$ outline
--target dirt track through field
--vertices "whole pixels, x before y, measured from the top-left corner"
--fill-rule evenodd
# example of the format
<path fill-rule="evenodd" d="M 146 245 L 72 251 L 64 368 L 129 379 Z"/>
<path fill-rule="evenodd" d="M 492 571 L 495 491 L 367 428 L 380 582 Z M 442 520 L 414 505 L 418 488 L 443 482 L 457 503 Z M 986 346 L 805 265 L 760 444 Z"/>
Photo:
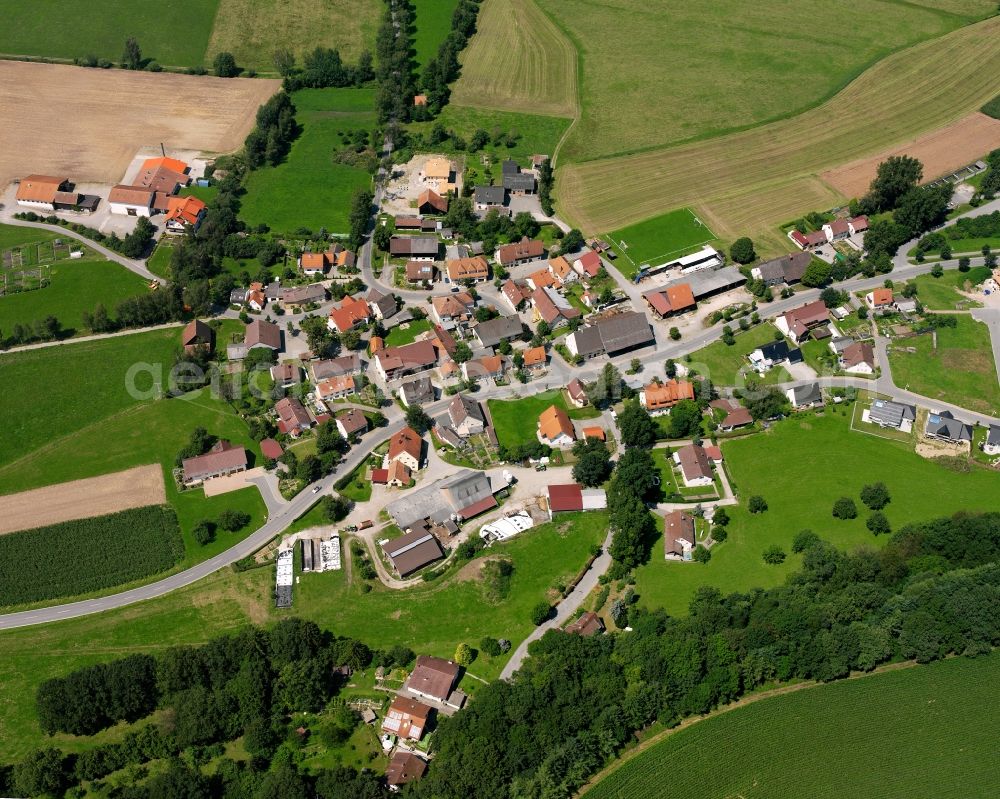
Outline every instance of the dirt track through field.
<path fill-rule="evenodd" d="M 954 171 L 974 161 L 995 148 L 1000 147 L 1000 120 L 976 112 L 952 124 L 919 137 L 908 143 L 876 155 L 849 163 L 823 173 L 822 178 L 845 196 L 858 197 L 866 192 L 879 163 L 894 155 L 908 155 L 916 158 L 924 164 L 924 180 L 931 180 Z"/>
<path fill-rule="evenodd" d="M 163 473 L 159 465 L 153 464 L 110 474 L 63 483 L 0 497 L 0 534 L 39 527 L 76 519 L 94 517 L 132 508 L 165 503 L 166 497 Z"/>
<path fill-rule="evenodd" d="M 253 125 L 256 109 L 280 88 L 280 81 L 259 79 L 224 79 L 202 76 L 93 69 L 61 65 L 0 61 L 0 107 L 4 112 L 4 123 L 0 128 L 0 186 L 30 173 L 65 175 L 75 182 L 118 183 L 139 147 L 165 144 L 168 148 L 199 150 L 214 153 L 228 152 L 238 148 Z"/>

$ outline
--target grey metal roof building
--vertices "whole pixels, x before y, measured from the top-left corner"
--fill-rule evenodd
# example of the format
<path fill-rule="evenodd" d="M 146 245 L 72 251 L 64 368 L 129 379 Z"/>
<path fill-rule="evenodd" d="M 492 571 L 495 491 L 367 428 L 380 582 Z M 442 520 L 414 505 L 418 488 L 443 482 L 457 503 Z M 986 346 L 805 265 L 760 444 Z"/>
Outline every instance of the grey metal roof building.
<path fill-rule="evenodd" d="M 869 413 L 869 422 L 885 427 L 899 428 L 904 420 L 913 421 L 916 416 L 916 407 L 888 400 L 876 399 L 872 403 Z"/>
<path fill-rule="evenodd" d="M 526 173 L 511 173 L 503 175 L 503 188 L 509 191 L 516 192 L 534 192 L 536 187 L 536 181 L 533 175 Z"/>
<path fill-rule="evenodd" d="M 667 283 L 664 288 L 683 283 L 689 284 L 696 300 L 711 296 L 740 286 L 746 283 L 746 277 L 735 267 L 728 266 L 720 268 L 700 270 L 689 273 L 682 278 Z"/>
<path fill-rule="evenodd" d="M 477 186 L 474 190 L 474 203 L 477 205 L 496 206 L 500 206 L 504 205 L 506 198 L 506 189 L 502 186 Z"/>
<path fill-rule="evenodd" d="M 956 443 L 972 440 L 973 432 L 971 426 L 958 420 L 947 410 L 940 413 L 931 413 L 928 418 L 925 432 L 926 436 Z"/>
<path fill-rule="evenodd" d="M 599 331 L 605 352 L 610 355 L 649 345 L 655 342 L 652 330 L 645 315 L 637 312 L 629 312 L 608 317 L 599 321 L 596 326 Z"/>

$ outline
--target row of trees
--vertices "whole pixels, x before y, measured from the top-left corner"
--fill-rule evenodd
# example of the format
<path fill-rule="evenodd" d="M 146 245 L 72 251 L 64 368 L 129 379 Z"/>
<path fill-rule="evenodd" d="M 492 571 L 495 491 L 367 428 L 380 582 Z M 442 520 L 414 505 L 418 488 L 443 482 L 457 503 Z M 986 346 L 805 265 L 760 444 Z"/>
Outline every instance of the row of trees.
<path fill-rule="evenodd" d="M 724 596 L 709 586 L 698 590 L 684 619 L 634 606 L 626 608 L 630 634 L 585 638 L 552 631 L 530 647 L 531 656 L 511 680 L 495 682 L 478 693 L 474 704 L 442 722 L 435 736 L 435 756 L 429 775 L 412 789 L 415 797 L 533 799 L 570 795 L 640 730 L 655 721 L 670 725 L 689 715 L 706 712 L 768 682 L 795 679 L 833 680 L 896 659 L 932 660 L 949 655 L 986 653 L 1000 637 L 1000 620 L 993 611 L 1000 596 L 1000 513 L 980 516 L 961 515 L 903 529 L 879 552 L 865 549 L 849 555 L 811 534 L 796 537 L 796 550 L 803 552 L 803 567 L 780 587 Z"/>
<path fill-rule="evenodd" d="M 375 55 L 375 74 L 377 85 L 375 103 L 379 123 L 409 122 L 416 90 L 411 53 L 411 40 L 414 16 L 413 8 L 407 0 L 387 0 L 386 8 L 376 36 Z"/>
<path fill-rule="evenodd" d="M 417 115 L 436 116 L 448 102 L 450 95 L 449 84 L 458 78 L 460 70 L 458 57 L 475 31 L 479 5 L 478 0 L 459 0 L 452 16 L 451 29 L 439 47 L 437 54 L 425 65 L 421 80 L 421 87 L 427 98 L 426 107 L 416 109 Z"/>
<path fill-rule="evenodd" d="M 292 92 L 302 88 L 316 88 L 362 86 L 375 78 L 372 54 L 366 50 L 361 53 L 355 65 L 344 64 L 338 49 L 316 47 L 314 50 L 304 55 L 302 69 L 297 68 L 294 54 L 287 47 L 275 51 L 273 58 L 276 69 L 283 78 L 283 89 L 287 92 Z"/>
<path fill-rule="evenodd" d="M 288 92 L 280 91 L 259 107 L 256 116 L 256 124 L 245 140 L 244 151 L 247 167 L 252 170 L 267 164 L 274 166 L 280 163 L 287 154 L 292 141 L 296 138 L 300 131 L 295 119 L 295 108 Z"/>

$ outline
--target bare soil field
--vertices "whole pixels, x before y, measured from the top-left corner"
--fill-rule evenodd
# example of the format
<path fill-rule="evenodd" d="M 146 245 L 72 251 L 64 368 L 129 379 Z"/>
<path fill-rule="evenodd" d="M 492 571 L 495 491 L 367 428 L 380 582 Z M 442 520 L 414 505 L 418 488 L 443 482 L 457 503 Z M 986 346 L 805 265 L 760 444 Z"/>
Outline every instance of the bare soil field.
<path fill-rule="evenodd" d="M 100 516 L 132 508 L 166 503 L 163 473 L 159 465 L 153 464 L 92 478 L 81 479 L 0 497 L 0 534 L 35 528 L 72 520 Z"/>
<path fill-rule="evenodd" d="M 977 111 L 952 124 L 918 137 L 907 143 L 873 156 L 858 160 L 824 172 L 821 177 L 840 193 L 848 197 L 858 197 L 866 192 L 879 163 L 894 155 L 908 155 L 918 159 L 924 164 L 924 180 L 931 180 L 954 171 L 974 161 L 991 150 L 1000 146 L 1000 121 Z"/>
<path fill-rule="evenodd" d="M 780 240 L 777 226 L 822 204 L 817 210 L 832 206 L 835 192 L 817 179 L 824 171 L 902 146 L 916 137 L 957 123 L 1000 92 L 1000 18 L 995 17 L 916 46 L 882 60 L 829 101 L 798 116 L 724 136 L 629 156 L 560 166 L 556 184 L 560 213 L 587 233 L 603 233 L 681 206 L 694 206 L 710 220 L 714 231 L 723 238 L 744 234 L 765 240 L 764 254 L 788 245 Z"/>
<path fill-rule="evenodd" d="M 61 65 L 0 61 L 0 103 L 5 119 L 0 129 L 0 186 L 29 173 L 63 174 L 77 182 L 118 183 L 138 148 L 162 142 L 171 148 L 220 153 L 238 148 L 252 127 L 257 108 L 279 89 L 280 81 L 259 79 L 230 79 L 172 74 L 89 69 Z"/>

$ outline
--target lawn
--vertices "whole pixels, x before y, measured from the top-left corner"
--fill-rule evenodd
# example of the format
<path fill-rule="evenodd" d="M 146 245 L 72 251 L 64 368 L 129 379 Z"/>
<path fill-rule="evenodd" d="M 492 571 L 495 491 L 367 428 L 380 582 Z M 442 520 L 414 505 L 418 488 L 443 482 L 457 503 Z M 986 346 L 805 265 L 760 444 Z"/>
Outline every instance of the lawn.
<path fill-rule="evenodd" d="M 766 344 L 773 342 L 776 329 L 769 324 L 762 324 L 736 335 L 734 345 L 729 346 L 720 340 L 685 357 L 685 365 L 696 370 L 699 374 L 710 378 L 715 385 L 729 386 L 742 384 L 741 371 L 745 370 L 754 376 L 746 357 L 749 353 Z M 763 380 L 767 385 L 789 381 L 791 377 L 783 366 L 777 366 L 768 371 Z"/>
<path fill-rule="evenodd" d="M 566 411 L 570 419 L 592 419 L 600 416 L 600 412 L 590 405 L 580 408 L 570 406 L 563 390 L 551 390 L 536 395 L 515 400 L 489 400 L 488 405 L 500 445 L 508 447 L 537 441 L 536 435 L 538 419 L 541 413 L 553 404 Z"/>
<path fill-rule="evenodd" d="M 974 303 L 957 292 L 959 290 L 970 291 L 989 276 L 990 272 L 989 268 L 984 266 L 971 268 L 968 272 L 963 273 L 956 269 L 945 270 L 940 279 L 928 274 L 920 275 L 915 280 L 918 292 L 918 298 L 925 308 L 933 310 L 952 310 L 969 307 Z"/>
<path fill-rule="evenodd" d="M 629 21 L 608 26 L 609 35 L 593 37 L 593 17 L 604 12 L 597 4 L 581 14 L 582 0 L 556 3 L 544 0 L 544 6 L 588 31 L 580 36 L 589 48 L 613 51 L 616 64 L 591 92 L 586 73 L 583 80 L 585 114 L 560 153 L 556 192 L 561 216 L 587 233 L 613 230 L 673 208 L 691 206 L 722 240 L 751 235 L 761 255 L 787 253 L 788 243 L 776 227 L 809 209 L 833 208 L 845 200 L 820 177 L 826 170 L 893 148 L 901 141 L 947 126 L 1000 92 L 1000 51 L 990 46 L 1000 32 L 1000 19 L 994 18 L 960 29 L 889 56 L 860 73 L 860 68 L 907 37 L 931 35 L 960 21 L 908 4 L 846 2 L 835 5 L 770 1 L 751 5 L 741 3 L 691 4 L 668 15 L 658 5 L 642 15 L 617 5 L 615 16 Z M 703 136 L 707 129 L 697 118 L 709 111 L 711 126 L 748 125 L 747 129 L 611 158 L 583 161 L 579 157 L 595 149 L 645 148 L 674 135 Z M 832 28 L 803 33 L 792 45 L 775 48 L 770 37 L 784 25 L 778 18 L 790 14 L 803 19 L 819 13 Z M 693 59 L 683 37 L 686 17 L 698 18 L 697 36 L 711 37 L 711 57 Z M 647 37 L 656 40 L 656 70 L 628 69 L 634 51 L 641 51 Z M 886 32 L 836 22 L 842 14 L 847 21 L 858 14 L 878 13 Z M 705 16 L 729 13 L 734 25 L 719 49 L 719 25 L 705 22 Z M 757 82 L 752 76 L 760 70 L 741 68 L 747 60 L 756 60 L 763 70 L 769 60 L 781 77 Z M 656 24 L 669 24 L 681 32 L 664 48 Z M 647 22 L 652 34 L 633 43 L 633 25 Z M 614 86 L 613 97 L 602 97 L 601 81 Z M 585 72 L 602 64 L 586 53 Z M 663 129 L 651 136 L 643 117 Z M 677 96 L 661 103 L 654 98 L 658 92 Z M 735 81 L 711 73 L 724 67 Z M 763 23 L 760 15 L 776 15 L 772 25 Z M 662 108 L 671 108 L 669 124 L 663 122 Z M 595 108 L 599 119 L 589 121 L 587 108 Z M 825 77 L 802 79 L 819 68 Z M 621 74 L 643 76 L 626 84 Z M 995 77 L 983 83 L 974 78 L 984 73 Z M 669 79 L 656 78 L 660 68 L 668 70 Z M 629 112 L 633 103 L 644 106 L 636 115 Z M 759 125 L 777 112 L 782 119 Z M 758 102 L 760 92 L 769 93 L 770 101 Z M 801 47 L 810 54 L 803 58 L 794 52 Z M 686 62 L 678 72 L 674 58 Z M 786 91 L 786 80 L 797 85 Z"/>
<path fill-rule="evenodd" d="M 1000 510 L 997 475 L 982 469 L 960 474 L 915 455 L 912 446 L 850 431 L 849 426 L 851 407 L 839 406 L 823 415 L 804 414 L 777 424 L 767 432 L 721 443 L 729 475 L 742 505 L 730 509 L 729 540 L 713 548 L 709 564 L 669 562 L 664 560 L 662 538 L 654 544 L 650 561 L 636 571 L 639 600 L 648 607 L 665 607 L 670 613 L 683 614 L 696 590 L 703 585 L 717 586 L 724 593 L 777 585 L 798 568 L 800 557 L 791 553 L 790 545 L 797 531 L 808 528 L 840 547 L 879 546 L 886 540 L 874 537 L 865 527 L 866 513 L 857 496 L 864 483 L 884 481 L 893 499 L 884 511 L 894 531 L 909 523 L 965 511 Z M 835 499 L 852 495 L 859 508 L 859 517 L 848 521 L 833 519 L 831 509 Z M 772 544 L 781 545 L 790 556 L 782 566 L 765 565 L 761 552 Z M 745 511 L 748 496 L 763 495 L 770 509 L 758 516 Z M 790 468 L 806 455 L 812 468 Z"/>
<path fill-rule="evenodd" d="M 168 4 L 145 0 L 103 0 L 98 13 L 88 0 L 34 0 L 30 4 L 14 0 L 0 0 L 0 18 L 5 22 L 0 28 L 0 51 L 6 54 L 45 56 L 64 59 L 80 58 L 91 55 L 117 62 L 121 59 L 126 38 L 132 34 L 137 38 L 144 58 L 155 60 L 166 66 L 197 66 L 202 65 L 220 0 L 183 0 Z"/>
<path fill-rule="evenodd" d="M 412 7 L 415 12 L 415 30 L 413 41 L 416 62 L 420 69 L 436 56 L 441 44 L 450 32 L 453 13 L 458 4 L 458 0 L 414 0 Z"/>
<path fill-rule="evenodd" d="M 894 340 L 890 346 L 889 355 L 893 378 L 896 385 L 930 398 L 944 400 L 979 412 L 995 415 L 1000 411 L 1000 390 L 988 327 L 967 315 L 956 315 L 957 328 L 942 328 L 937 331 L 937 349 L 933 349 L 933 335 L 928 333 L 912 338 Z M 917 349 L 914 353 L 903 351 L 904 346 Z"/>
<path fill-rule="evenodd" d="M 217 0 L 219 7 L 205 59 L 209 64 L 216 53 L 226 51 L 233 53 L 239 66 L 274 75 L 273 53 L 280 48 L 287 48 L 296 56 L 300 65 L 304 54 L 319 46 L 337 49 L 346 62 L 354 63 L 363 50 L 373 51 L 376 28 L 385 5 L 374 0 Z"/>
<path fill-rule="evenodd" d="M 50 265 L 46 271 L 51 283 L 40 289 L 0 297 L 0 331 L 7 335 L 16 323 L 28 325 L 49 315 L 55 316 L 62 325 L 65 335 L 90 334 L 88 330 L 82 329 L 83 312 L 91 312 L 99 304 L 103 304 L 113 317 L 118 303 L 126 298 L 149 291 L 145 280 L 116 263 L 108 261 L 63 259 Z"/>
<path fill-rule="evenodd" d="M 122 725 L 89 740 L 60 735 L 44 740 L 34 717 L 34 696 L 38 685 L 48 677 L 62 675 L 76 667 L 140 651 L 157 650 L 169 645 L 198 643 L 250 621 L 263 623 L 289 614 L 309 618 L 340 635 L 357 636 L 375 648 L 403 644 L 421 653 L 452 657 L 458 642 L 468 642 L 475 648 L 482 636 L 506 637 L 516 644 L 531 631 L 530 610 L 537 602 L 551 596 L 551 588 L 572 578 L 587 560 L 591 548 L 604 539 L 607 521 L 605 513 L 567 515 L 488 551 L 488 556 L 507 555 L 515 566 L 509 598 L 489 603 L 478 579 L 451 578 L 399 592 L 380 587 L 363 594 L 357 580 L 348 585 L 345 571 L 305 575 L 295 587 L 293 610 L 281 613 L 273 609 L 273 568 L 264 568 L 238 574 L 226 570 L 164 597 L 127 608 L 73 620 L 0 633 L 4 658 L 0 660 L 0 762 L 9 762 L 46 741 L 71 751 L 120 737 L 127 728 Z M 506 659 L 481 656 L 471 664 L 462 688 L 476 689 L 475 677 L 496 678 Z M 462 573 L 475 575 L 475 566 Z"/>
<path fill-rule="evenodd" d="M 371 177 L 365 170 L 333 162 L 335 154 L 342 146 L 339 132 L 371 127 L 374 123 L 373 88 L 357 89 L 306 89 L 294 93 L 293 100 L 297 110 L 296 119 L 303 129 L 300 137 L 293 143 L 287 159 L 276 167 L 265 167 L 251 172 L 246 181 L 246 194 L 242 200 L 241 216 L 249 225 L 267 224 L 276 232 L 292 233 L 302 227 L 315 231 L 325 227 L 329 233 L 346 233 L 349 229 L 350 202 L 355 190 L 371 186 Z"/>
<path fill-rule="evenodd" d="M 495 132 L 518 134 L 514 146 L 488 144 L 480 154 L 459 153 L 452 146 L 452 139 L 431 149 L 435 152 L 450 152 L 467 156 L 467 166 L 485 172 L 480 159 L 484 153 L 488 155 L 499 174 L 499 163 L 506 159 L 515 159 L 525 168 L 530 167 L 531 156 L 535 154 L 552 154 L 571 121 L 565 118 L 517 112 L 493 110 L 470 107 L 451 102 L 442 112 L 436 121 L 458 134 L 468 142 L 477 129 L 482 129 L 491 135 Z M 414 130 L 428 132 L 434 123 L 427 122 L 410 125 Z"/>
<path fill-rule="evenodd" d="M 173 249 L 172 243 L 161 241 L 156 247 L 153 253 L 147 261 L 147 268 L 154 274 L 163 278 L 170 278 L 170 266 Z"/>
<path fill-rule="evenodd" d="M 385 346 L 399 346 L 412 343 L 418 335 L 432 329 L 432 323 L 426 319 L 419 319 L 393 327 L 388 333 L 385 340 Z"/>
<path fill-rule="evenodd" d="M 840 799 L 844 797 L 989 797 L 1000 778 L 1000 761 L 995 755 L 993 727 L 998 708 L 995 685 L 1000 676 L 1000 653 L 972 659 L 960 658 L 796 690 L 712 716 L 669 735 L 626 762 L 585 794 L 588 799 L 714 799 L 718 797 L 761 797 L 780 799 L 804 796 L 803 785 L 811 799 Z"/>
<path fill-rule="evenodd" d="M 641 266 L 656 266 L 695 251 L 717 238 L 711 231 L 689 208 L 682 208 L 617 230 L 607 235 L 620 257 L 615 266 L 628 277 L 632 278 Z"/>

